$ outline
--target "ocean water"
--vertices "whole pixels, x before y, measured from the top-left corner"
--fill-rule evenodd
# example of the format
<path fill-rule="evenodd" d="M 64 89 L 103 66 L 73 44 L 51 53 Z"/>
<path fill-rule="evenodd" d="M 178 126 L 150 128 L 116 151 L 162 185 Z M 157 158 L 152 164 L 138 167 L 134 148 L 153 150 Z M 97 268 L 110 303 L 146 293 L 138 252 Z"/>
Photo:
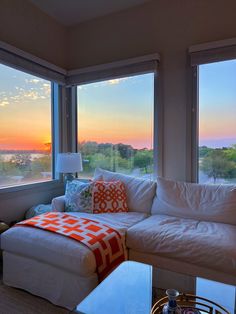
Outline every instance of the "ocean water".
<path fill-rule="evenodd" d="M 18 153 L 4 154 L 6 153 L 0 153 L 0 159 L 4 161 L 5 162 L 10 161 L 13 156 L 19 154 L 25 154 L 30 155 L 30 159 L 33 160 L 34 160 L 41 157 L 46 156 L 49 154 L 37 153 L 31 153 L 23 152 L 25 153 L 20 153 L 16 152 Z"/>

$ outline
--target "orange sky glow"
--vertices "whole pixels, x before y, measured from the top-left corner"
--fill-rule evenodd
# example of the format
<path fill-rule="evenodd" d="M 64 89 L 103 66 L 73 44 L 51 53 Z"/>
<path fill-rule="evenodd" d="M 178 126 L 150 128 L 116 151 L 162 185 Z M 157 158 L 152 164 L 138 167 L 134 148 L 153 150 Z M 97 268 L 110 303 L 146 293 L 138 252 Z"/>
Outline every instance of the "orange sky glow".
<path fill-rule="evenodd" d="M 44 145 L 51 141 L 51 86 L 50 82 L 25 73 L 0 64 L 0 146 L 0 150 L 48 150 L 48 146 Z"/>

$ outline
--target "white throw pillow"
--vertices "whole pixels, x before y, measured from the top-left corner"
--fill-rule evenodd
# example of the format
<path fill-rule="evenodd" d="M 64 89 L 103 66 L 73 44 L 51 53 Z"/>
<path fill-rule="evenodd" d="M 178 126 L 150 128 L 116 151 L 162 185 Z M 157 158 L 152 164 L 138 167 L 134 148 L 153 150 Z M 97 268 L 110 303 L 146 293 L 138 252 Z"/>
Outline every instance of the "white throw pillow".
<path fill-rule="evenodd" d="M 154 181 L 137 178 L 119 173 L 111 172 L 97 167 L 94 174 L 94 180 L 115 181 L 122 181 L 125 185 L 127 196 L 127 202 L 129 211 L 131 211 L 150 213 L 152 204 L 156 189 L 156 184 Z"/>
<path fill-rule="evenodd" d="M 163 214 L 185 218 L 225 223 L 236 225 L 236 185 L 206 185 L 193 183 L 179 182 L 165 179 L 159 177 L 157 180 L 157 192 L 153 202 L 153 205 L 151 210 L 152 214 Z"/>

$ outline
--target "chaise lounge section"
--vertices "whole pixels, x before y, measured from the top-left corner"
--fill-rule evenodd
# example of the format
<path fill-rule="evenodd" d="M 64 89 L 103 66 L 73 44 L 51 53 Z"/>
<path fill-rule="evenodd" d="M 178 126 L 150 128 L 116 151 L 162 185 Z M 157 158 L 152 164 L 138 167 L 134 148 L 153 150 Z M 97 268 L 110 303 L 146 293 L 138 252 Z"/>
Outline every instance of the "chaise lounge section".
<path fill-rule="evenodd" d="M 57 305 L 70 309 L 72 309 L 98 285 L 98 277 L 96 271 L 96 264 L 94 254 L 90 249 L 78 242 L 48 231 L 32 228 L 13 227 L 7 232 L 2 234 L 1 245 L 3 251 L 3 281 L 7 285 L 23 289 L 41 297 L 45 298 Z M 93 219 L 112 226 L 122 234 L 126 233 L 127 229 L 147 217 L 146 213 L 134 212 L 129 213 L 105 214 L 96 215 Z M 68 213 L 74 216 L 85 218 L 91 218 L 91 214 L 79 213 Z"/>

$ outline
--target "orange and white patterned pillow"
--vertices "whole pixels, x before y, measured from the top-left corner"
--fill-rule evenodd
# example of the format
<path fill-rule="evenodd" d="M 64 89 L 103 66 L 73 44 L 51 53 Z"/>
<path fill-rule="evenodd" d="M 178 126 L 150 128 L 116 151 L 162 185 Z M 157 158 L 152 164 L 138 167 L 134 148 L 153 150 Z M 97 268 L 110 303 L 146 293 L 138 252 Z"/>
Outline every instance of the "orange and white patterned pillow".
<path fill-rule="evenodd" d="M 97 214 L 102 213 L 109 213 L 128 212 L 127 199 L 127 197 L 125 187 L 123 182 L 119 181 L 113 181 L 109 182 L 101 181 L 96 181 L 94 182 L 93 191 L 93 213 Z"/>

